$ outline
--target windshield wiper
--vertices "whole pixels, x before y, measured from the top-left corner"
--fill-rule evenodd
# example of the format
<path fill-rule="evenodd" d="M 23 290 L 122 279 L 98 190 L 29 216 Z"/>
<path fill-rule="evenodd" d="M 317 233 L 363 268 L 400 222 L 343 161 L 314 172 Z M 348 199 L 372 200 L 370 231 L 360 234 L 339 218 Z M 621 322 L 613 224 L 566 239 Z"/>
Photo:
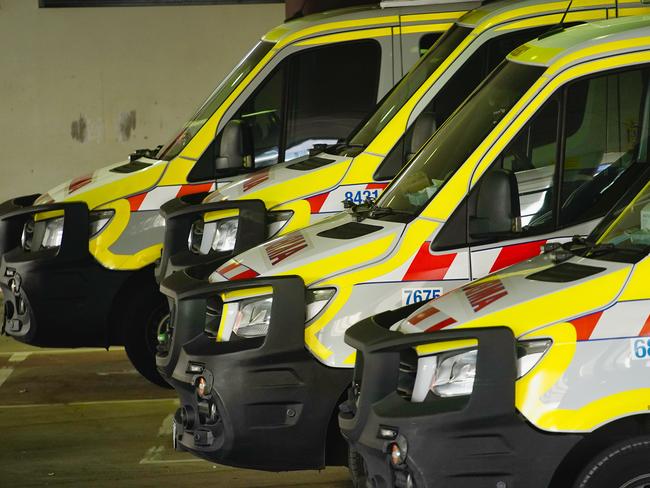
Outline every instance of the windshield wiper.
<path fill-rule="evenodd" d="M 544 252 L 550 254 L 552 260 L 557 263 L 565 261 L 576 255 L 585 256 L 589 255 L 594 256 L 598 254 L 607 253 L 617 248 L 611 243 L 602 243 L 598 244 L 590 239 L 575 234 L 571 241 L 563 243 L 549 243 L 544 246 Z"/>

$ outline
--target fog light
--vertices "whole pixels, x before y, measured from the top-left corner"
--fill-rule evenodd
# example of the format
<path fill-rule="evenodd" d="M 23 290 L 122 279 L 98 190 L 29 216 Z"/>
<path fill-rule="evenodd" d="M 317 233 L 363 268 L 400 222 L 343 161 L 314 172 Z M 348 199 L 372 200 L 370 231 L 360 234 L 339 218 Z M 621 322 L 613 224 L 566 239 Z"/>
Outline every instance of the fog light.
<path fill-rule="evenodd" d="M 389 448 L 391 463 L 395 466 L 401 465 L 405 463 L 407 458 L 408 450 L 408 445 L 405 437 L 400 435 L 394 443 L 390 444 Z"/>
<path fill-rule="evenodd" d="M 204 397 L 207 393 L 207 382 L 205 378 L 201 376 L 196 381 L 196 390 L 199 397 Z"/>

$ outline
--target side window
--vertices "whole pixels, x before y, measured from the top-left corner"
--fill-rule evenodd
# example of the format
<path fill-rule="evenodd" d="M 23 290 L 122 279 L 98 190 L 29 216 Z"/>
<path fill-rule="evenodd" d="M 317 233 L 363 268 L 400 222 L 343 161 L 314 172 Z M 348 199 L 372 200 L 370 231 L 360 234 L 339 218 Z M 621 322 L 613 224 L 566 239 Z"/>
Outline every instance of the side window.
<path fill-rule="evenodd" d="M 428 139 L 486 77 L 513 49 L 545 32 L 549 27 L 522 30 L 497 37 L 488 41 L 482 45 L 469 57 L 440 90 L 429 104 L 417 117 L 399 143 L 382 163 L 375 176 L 377 180 L 393 178 L 401 168 L 420 148 Z M 401 154 L 394 152 L 402 150 Z"/>
<path fill-rule="evenodd" d="M 243 121 L 250 135 L 253 152 L 254 164 L 256 168 L 264 167 L 278 162 L 283 113 L 282 109 L 285 87 L 285 68 L 281 65 L 256 91 L 243 105 L 234 118 Z"/>
<path fill-rule="evenodd" d="M 563 169 L 561 178 L 560 225 L 566 226 L 600 217 L 606 213 L 646 166 L 646 155 L 640 156 L 640 128 L 647 110 L 648 70 L 637 69 L 578 81 L 568 87 L 566 101 L 566 137 Z"/>
<path fill-rule="evenodd" d="M 435 33 L 429 33 L 425 34 L 420 38 L 419 43 L 419 52 L 420 56 L 423 56 L 443 34 L 440 31 Z"/>
<path fill-rule="evenodd" d="M 475 243 L 488 242 L 496 239 L 511 238 L 546 231 L 554 226 L 554 184 L 557 165 L 557 141 L 559 114 L 559 103 L 554 99 L 548 100 L 531 120 L 508 145 L 482 177 L 470 195 L 468 206 L 468 221 L 470 242 Z"/>
<path fill-rule="evenodd" d="M 319 143 L 332 144 L 347 137 L 375 106 L 377 101 L 381 63 L 381 47 L 375 40 L 363 40 L 316 48 L 304 52 L 294 56 L 290 65 L 290 88 L 288 94 L 288 103 L 286 141 L 283 159 L 288 160 L 307 154 L 310 148 Z"/>

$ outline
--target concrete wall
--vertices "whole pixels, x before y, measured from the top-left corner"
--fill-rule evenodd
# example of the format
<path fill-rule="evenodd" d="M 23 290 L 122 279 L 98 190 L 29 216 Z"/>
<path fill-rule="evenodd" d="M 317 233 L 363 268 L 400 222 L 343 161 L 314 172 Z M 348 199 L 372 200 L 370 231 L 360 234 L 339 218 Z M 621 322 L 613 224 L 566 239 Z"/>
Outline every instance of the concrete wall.
<path fill-rule="evenodd" d="M 18 195 L 45 191 L 63 181 L 125 158 L 131 150 L 166 143 L 217 84 L 266 31 L 284 20 L 284 4 L 245 5 L 39 9 L 37 0 L 0 0 L 0 201 Z"/>

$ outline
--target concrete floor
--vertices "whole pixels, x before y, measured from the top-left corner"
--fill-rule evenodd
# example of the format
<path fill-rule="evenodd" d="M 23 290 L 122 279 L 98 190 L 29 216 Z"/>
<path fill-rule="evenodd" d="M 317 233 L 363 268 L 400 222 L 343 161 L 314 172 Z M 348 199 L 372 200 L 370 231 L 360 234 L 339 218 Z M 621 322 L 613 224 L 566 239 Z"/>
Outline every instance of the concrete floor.
<path fill-rule="evenodd" d="M 171 450 L 171 416 L 178 405 L 173 393 L 151 385 L 134 371 L 122 350 L 47 350 L 28 347 L 5 337 L 0 337 L 0 487 L 78 486 L 83 487 L 155 487 L 200 486 L 204 483 L 217 487 L 297 487 L 346 488 L 351 486 L 345 469 L 333 468 L 319 472 L 273 473 L 236 469 L 213 464 Z"/>

